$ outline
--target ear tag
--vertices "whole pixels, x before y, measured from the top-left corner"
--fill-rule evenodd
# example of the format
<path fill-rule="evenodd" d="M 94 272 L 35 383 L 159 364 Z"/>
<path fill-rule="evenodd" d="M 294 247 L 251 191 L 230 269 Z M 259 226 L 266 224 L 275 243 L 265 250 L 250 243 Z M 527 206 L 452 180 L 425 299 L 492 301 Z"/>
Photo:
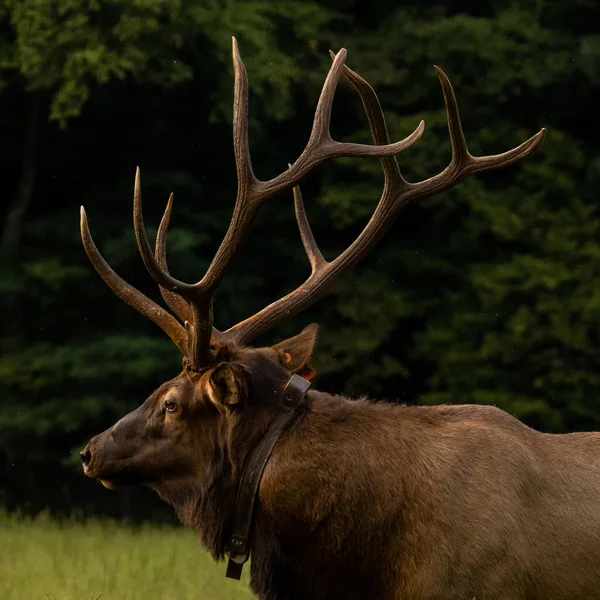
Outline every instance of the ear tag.
<path fill-rule="evenodd" d="M 284 359 L 287 365 L 288 364 L 290 363 L 292 359 L 291 354 L 284 352 L 283 355 L 284 355 Z"/>
<path fill-rule="evenodd" d="M 302 369 L 295 373 L 299 376 L 308 381 L 312 381 L 312 380 L 316 375 L 316 371 L 309 366 L 311 365 L 306 364 Z"/>

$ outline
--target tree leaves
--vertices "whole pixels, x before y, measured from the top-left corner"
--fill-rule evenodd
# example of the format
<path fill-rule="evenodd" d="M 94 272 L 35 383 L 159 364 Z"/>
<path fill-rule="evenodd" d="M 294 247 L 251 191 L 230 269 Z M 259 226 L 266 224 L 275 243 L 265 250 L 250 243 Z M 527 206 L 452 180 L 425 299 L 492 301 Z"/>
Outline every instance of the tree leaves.
<path fill-rule="evenodd" d="M 308 0 L 281 3 L 179 0 L 144 1 L 10 0 L 0 7 L 1 118 L 8 131 L 2 152 L 11 169 L 23 137 L 23 110 L 35 92 L 47 104 L 37 160 L 38 173 L 32 209 L 25 217 L 18 254 L 0 273 L 3 328 L 0 337 L 0 456 L 33 455 L 38 469 L 48 469 L 56 480 L 70 482 L 61 466 L 72 449 L 132 408 L 179 367 L 178 352 L 155 327 L 111 295 L 88 264 L 78 240 L 78 206 L 85 201 L 96 242 L 121 275 L 156 300 L 159 293 L 139 260 L 130 221 L 134 165 L 142 165 L 148 230 L 154 233 L 169 192 L 177 194 L 168 251 L 172 271 L 185 280 L 198 280 L 220 242 L 233 208 L 235 175 L 231 145 L 231 34 L 238 37 L 251 85 L 251 147 L 257 175 L 272 176 L 294 161 L 307 138 L 318 92 L 330 63 L 326 50 L 349 47 L 348 64 L 376 86 L 393 140 L 407 135 L 423 117 L 427 127 L 423 138 L 397 160 L 410 181 L 427 178 L 445 167 L 451 155 L 442 97 L 432 63 L 445 68 L 455 88 L 471 152 L 501 152 L 520 143 L 543 125 L 550 131 L 539 153 L 514 167 L 481 175 L 407 210 L 372 254 L 299 320 L 322 323 L 315 364 L 321 389 L 405 402 L 494 403 L 545 432 L 600 428 L 597 392 L 600 386 L 600 237 L 596 191 L 600 182 L 599 123 L 593 109 L 600 100 L 597 2 L 489 3 L 476 9 L 465 3 L 434 9 L 413 1 L 390 9 L 388 2 L 345 3 L 342 11 Z M 225 328 L 286 293 L 309 273 L 295 223 L 290 193 L 265 203 L 246 246 L 227 271 L 215 305 L 217 325 Z M 381 195 L 382 177 L 378 161 L 342 160 L 325 165 L 302 184 L 308 213 L 326 257 L 336 256 L 356 238 Z M 336 138 L 370 143 L 362 106 L 349 87 L 341 84 L 336 96 L 332 129 Z M 265 344 L 299 332 L 296 319 L 271 334 Z M 32 471 L 18 497 L 35 496 L 37 471 Z M 48 497 L 55 503 L 70 497 L 71 482 Z M 8 196 L 20 177 L 8 173 Z M 8 503 L 19 494 L 6 489 L 2 496 Z"/>

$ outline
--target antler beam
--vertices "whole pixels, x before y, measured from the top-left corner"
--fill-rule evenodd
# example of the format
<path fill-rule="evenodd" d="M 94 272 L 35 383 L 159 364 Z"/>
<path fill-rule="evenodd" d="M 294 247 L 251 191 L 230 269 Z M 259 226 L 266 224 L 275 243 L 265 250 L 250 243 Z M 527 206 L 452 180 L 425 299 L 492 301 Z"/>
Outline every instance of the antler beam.
<path fill-rule="evenodd" d="M 93 240 L 90 232 L 85 209 L 81 205 L 80 216 L 80 225 L 81 235 L 85 251 L 95 269 L 114 293 L 127 304 L 135 309 L 158 325 L 170 338 L 185 356 L 187 350 L 187 335 L 183 326 L 171 315 L 165 310 L 117 275 L 104 259 L 98 250 Z"/>
<path fill-rule="evenodd" d="M 226 332 L 239 343 L 246 344 L 280 322 L 293 316 L 313 304 L 330 283 L 366 255 L 381 238 L 408 204 L 420 198 L 431 196 L 454 186 L 473 173 L 507 166 L 534 152 L 543 141 L 545 133 L 543 129 L 516 148 L 498 155 L 475 157 L 469 153 L 461 123 L 458 106 L 452 85 L 443 70 L 434 66 L 442 87 L 446 108 L 452 152 L 450 164 L 441 173 L 421 182 L 409 183 L 402 176 L 394 157 L 381 157 L 384 174 L 384 190 L 373 215 L 355 242 L 333 261 L 325 261 L 316 243 L 306 216 L 299 187 L 294 188 L 294 196 L 297 220 L 305 249 L 312 267 L 311 275 L 301 286 Z M 384 116 L 376 93 L 365 80 L 345 65 L 344 74 L 360 95 L 366 113 L 373 138 L 376 144 L 387 144 L 389 139 Z"/>

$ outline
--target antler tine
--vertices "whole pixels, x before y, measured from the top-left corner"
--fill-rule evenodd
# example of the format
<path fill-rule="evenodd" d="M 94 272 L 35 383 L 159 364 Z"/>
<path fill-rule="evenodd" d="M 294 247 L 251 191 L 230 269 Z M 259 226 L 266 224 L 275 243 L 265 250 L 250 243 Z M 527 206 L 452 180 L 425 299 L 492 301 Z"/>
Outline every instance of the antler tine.
<path fill-rule="evenodd" d="M 469 153 L 460 121 L 458 107 L 452 86 L 444 73 L 436 66 L 436 71 L 441 83 L 446 106 L 452 151 L 452 158 L 449 166 L 437 175 L 419 183 L 408 183 L 402 177 L 395 161 L 382 158 L 386 182 L 379 202 L 371 218 L 361 233 L 349 247 L 333 261 L 315 261 L 314 256 L 319 252 L 305 214 L 299 190 L 295 191 L 296 213 L 304 245 L 311 261 L 312 273 L 301 286 L 226 332 L 240 343 L 247 343 L 281 321 L 294 315 L 311 305 L 332 281 L 351 266 L 357 263 L 379 240 L 406 206 L 416 199 L 432 195 L 452 187 L 472 173 L 497 168 L 511 164 L 535 151 L 543 141 L 545 133 L 543 129 L 516 148 L 498 155 L 475 157 Z M 374 90 L 357 74 L 346 67 L 345 73 L 360 95 L 368 117 L 371 131 L 376 142 L 387 141 L 387 132 L 382 111 Z"/>
<path fill-rule="evenodd" d="M 157 259 L 154 255 L 150 246 L 145 229 L 142 208 L 141 175 L 139 167 L 137 167 L 136 171 L 134 187 L 134 228 L 139 251 L 143 261 L 148 271 L 158 284 L 169 291 L 176 292 L 182 295 L 187 292 L 189 294 L 193 287 L 172 277 L 166 270 L 162 268 Z M 168 204 L 164 213 L 171 211 Z M 163 222 L 165 218 L 163 215 Z"/>
<path fill-rule="evenodd" d="M 377 95 L 371 85 L 357 73 L 351 69 L 346 65 L 344 65 L 344 75 L 358 93 L 363 105 L 373 139 L 376 145 L 388 145 L 390 141 L 384 114 Z M 395 182 L 397 180 L 406 183 L 403 179 L 394 155 L 389 157 L 381 157 L 380 160 L 386 181 Z M 333 61 L 336 56 L 334 52 L 330 50 L 330 55 Z"/>
<path fill-rule="evenodd" d="M 213 332 L 212 323 L 212 290 L 201 289 L 198 284 L 193 285 L 182 282 L 172 277 L 165 268 L 161 266 L 152 252 L 145 230 L 142 211 L 141 177 L 139 167 L 136 170 L 134 190 L 134 227 L 139 250 L 143 261 L 149 273 L 160 286 L 179 295 L 190 302 L 192 315 L 191 321 L 187 320 L 184 324 L 187 332 L 187 346 L 184 354 L 193 370 L 197 370 L 208 363 L 210 354 L 210 340 Z M 168 203 L 165 213 L 169 212 L 170 208 Z"/>
<path fill-rule="evenodd" d="M 468 176 L 476 172 L 494 169 L 510 165 L 530 154 L 539 148 L 545 137 L 546 129 L 544 128 L 517 147 L 501 154 L 476 157 L 470 154 L 463 131 L 458 106 L 453 88 L 446 74 L 439 67 L 434 66 L 442 88 L 446 109 L 450 142 L 451 140 L 452 157 L 449 166 L 438 174 L 426 180 L 411 185 L 411 189 L 408 195 L 394 198 L 394 202 L 401 203 L 414 200 L 418 198 L 435 194 L 454 186 Z"/>
<path fill-rule="evenodd" d="M 447 114 L 447 118 L 452 155 L 451 160 L 451 164 L 460 165 L 465 165 L 471 163 L 473 159 L 468 150 L 467 144 L 461 122 L 458 106 L 453 88 L 448 78 L 440 68 L 434 65 L 434 69 L 441 83 Z"/>
<path fill-rule="evenodd" d="M 238 194 L 245 194 L 251 186 L 257 182 L 252 169 L 248 137 L 248 78 L 246 69 L 240 55 L 236 38 L 232 37 L 232 55 L 234 70 L 234 96 L 233 119 L 233 137 L 234 151 L 238 181 Z"/>
<path fill-rule="evenodd" d="M 248 138 L 248 83 L 247 72 L 239 52 L 236 38 L 232 37 L 232 57 L 234 70 L 233 131 L 233 144 L 238 182 L 237 189 L 237 195 L 232 218 L 226 233 L 204 277 L 196 284 L 196 288 L 212 293 L 219 284 L 230 261 L 239 248 L 245 241 L 256 216 L 258 205 L 254 200 L 254 194 L 259 183 L 253 173 Z"/>
<path fill-rule="evenodd" d="M 353 143 L 339 142 L 332 139 L 329 132 L 332 103 L 336 88 L 345 66 L 346 50 L 342 49 L 335 56 L 321 93 L 315 114 L 311 135 L 305 148 L 300 156 L 291 168 L 271 180 L 257 182 L 256 189 L 257 202 L 262 202 L 281 191 L 297 184 L 316 166 L 329 159 L 343 157 L 364 157 L 377 158 L 393 156 L 409 148 L 422 136 L 424 129 L 424 121 L 420 122 L 414 132 L 404 139 L 394 143 L 376 146 Z"/>
<path fill-rule="evenodd" d="M 301 238 L 313 272 L 319 269 L 326 262 L 316 242 L 309 222 L 306 214 L 300 187 L 296 185 L 293 189 L 295 212 Z"/>
<path fill-rule="evenodd" d="M 155 247 L 155 256 L 161 268 L 167 273 L 169 273 L 166 256 L 166 240 L 172 209 L 174 195 L 171 193 L 163 216 L 160 223 L 157 235 Z M 159 285 L 159 289 L 162 296 L 166 303 L 182 322 L 192 321 L 192 312 L 191 308 L 185 299 L 179 295 Z"/>
<path fill-rule="evenodd" d="M 324 266 L 327 263 L 318 247 L 311 228 L 306 214 L 302 196 L 300 186 L 293 187 L 295 213 L 302 241 L 313 272 L 314 273 Z"/>
<path fill-rule="evenodd" d="M 109 287 L 119 298 L 142 314 L 150 319 L 162 329 L 184 354 L 187 350 L 187 337 L 185 329 L 166 311 L 120 277 L 115 273 L 101 255 L 92 239 L 84 207 L 81 205 L 80 221 L 81 238 L 87 255 L 95 269 Z"/>
<path fill-rule="evenodd" d="M 172 205 L 174 196 L 171 194 L 164 214 L 158 230 L 155 249 L 155 255 L 161 267 L 165 272 L 169 273 L 166 256 L 166 238 L 172 210 Z M 160 292 L 168 306 L 175 312 L 182 322 L 191 324 L 193 321 L 193 312 L 192 308 L 184 298 L 173 292 L 171 292 L 159 285 Z M 221 332 L 213 326 L 212 329 L 212 336 L 216 339 L 221 338 Z"/>

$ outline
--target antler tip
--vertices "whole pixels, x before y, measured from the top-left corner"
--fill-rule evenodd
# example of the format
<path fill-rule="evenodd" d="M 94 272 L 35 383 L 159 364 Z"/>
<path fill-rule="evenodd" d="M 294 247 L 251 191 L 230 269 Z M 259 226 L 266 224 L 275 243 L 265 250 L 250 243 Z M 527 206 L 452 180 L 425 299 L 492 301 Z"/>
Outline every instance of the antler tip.
<path fill-rule="evenodd" d="M 346 48 L 342 48 L 336 53 L 330 50 L 330 55 L 334 63 L 335 64 L 337 63 L 335 62 L 340 62 L 344 64 L 347 56 L 347 52 Z"/>
<path fill-rule="evenodd" d="M 134 201 L 141 201 L 141 171 L 139 166 L 137 166 L 136 169 L 134 184 Z"/>
<path fill-rule="evenodd" d="M 85 233 L 88 228 L 87 221 L 87 217 L 85 209 L 83 205 L 81 205 L 80 208 L 80 230 L 83 237 Z"/>
<path fill-rule="evenodd" d="M 234 61 L 238 61 L 241 60 L 239 52 L 238 44 L 237 40 L 235 36 L 232 36 L 232 52 L 234 59 Z"/>
<path fill-rule="evenodd" d="M 166 217 L 167 220 L 166 225 L 168 228 L 168 224 L 170 219 L 174 197 L 174 193 L 172 191 L 169 196 L 167 204 L 165 210 L 164 218 Z M 161 227 L 162 225 L 162 220 L 161 222 Z"/>
<path fill-rule="evenodd" d="M 547 132 L 547 128 L 543 127 L 529 140 L 530 144 L 529 148 L 529 152 L 534 152 L 540 147 L 544 140 Z"/>
<path fill-rule="evenodd" d="M 442 69 L 436 65 L 432 65 L 442 83 L 450 84 L 449 78 L 448 77 Z"/>
<path fill-rule="evenodd" d="M 86 243 L 86 239 L 91 237 L 90 234 L 89 229 L 86 212 L 84 207 L 82 204 L 80 207 L 80 233 L 85 246 Z"/>

